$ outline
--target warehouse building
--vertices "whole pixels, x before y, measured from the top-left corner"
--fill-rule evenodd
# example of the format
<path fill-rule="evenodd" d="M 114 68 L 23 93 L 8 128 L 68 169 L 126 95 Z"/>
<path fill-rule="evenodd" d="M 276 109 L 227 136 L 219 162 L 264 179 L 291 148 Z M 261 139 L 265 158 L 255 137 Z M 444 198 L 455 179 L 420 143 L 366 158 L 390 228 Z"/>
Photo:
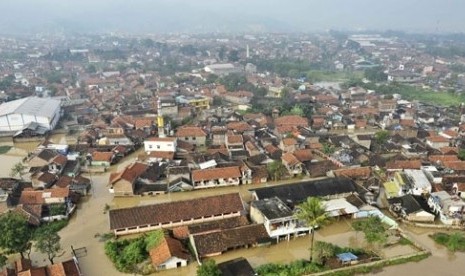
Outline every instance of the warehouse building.
<path fill-rule="evenodd" d="M 5 132 L 22 130 L 31 123 L 36 123 L 45 128 L 51 131 L 56 126 L 60 118 L 60 106 L 61 102 L 59 100 L 47 98 L 28 97 L 26 98 L 20 99 L 4 103 L 0 105 L 0 131 Z"/>

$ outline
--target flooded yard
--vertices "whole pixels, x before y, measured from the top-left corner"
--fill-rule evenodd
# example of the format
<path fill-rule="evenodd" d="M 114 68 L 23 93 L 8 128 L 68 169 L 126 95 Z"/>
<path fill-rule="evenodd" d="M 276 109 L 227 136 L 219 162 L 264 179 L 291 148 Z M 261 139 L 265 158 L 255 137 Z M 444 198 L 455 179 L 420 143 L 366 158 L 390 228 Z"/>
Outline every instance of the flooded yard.
<path fill-rule="evenodd" d="M 87 254 L 79 259 L 83 275 L 126 275 L 117 271 L 105 254 L 103 244 L 96 235 L 109 232 L 109 225 L 108 214 L 104 214 L 104 209 L 107 204 L 114 208 L 120 208 L 164 202 L 191 199 L 197 197 L 235 192 L 239 192 L 245 201 L 249 201 L 251 197 L 248 189 L 268 186 L 277 184 L 265 184 L 202 190 L 190 192 L 168 194 L 151 197 L 114 198 L 108 191 L 107 185 L 110 172 L 121 169 L 125 166 L 134 161 L 140 152 L 135 152 L 121 163 L 115 166 L 105 173 L 84 175 L 92 179 L 93 185 L 90 195 L 80 203 L 78 210 L 71 219 L 68 226 L 60 232 L 64 254 L 56 260 L 65 260 L 71 258 L 71 246 L 78 248 L 86 247 Z M 433 256 L 418 263 L 410 263 L 386 268 L 375 274 L 380 275 L 405 275 L 406 270 L 411 275 L 421 274 L 423 276 L 436 275 L 463 275 L 462 270 L 465 265 L 465 254 L 461 253 L 450 254 L 443 248 L 435 244 L 428 236 L 433 230 L 405 227 L 411 236 L 425 247 L 432 251 Z M 282 242 L 276 245 L 232 251 L 214 258 L 218 263 L 240 257 L 246 257 L 254 267 L 271 262 L 286 263 L 299 259 L 307 259 L 309 255 L 308 249 L 310 240 L 309 236 Z M 363 242 L 363 235 L 351 230 L 350 220 L 341 219 L 333 222 L 330 226 L 324 227 L 316 232 L 315 239 L 334 243 L 340 246 L 348 246 L 352 247 L 361 246 Z M 0 177 L 8 177 L 12 166 L 23 159 L 29 151 L 34 149 L 38 143 L 15 144 L 9 152 L 0 156 L 3 165 L 0 168 Z M 166 276 L 173 275 L 195 275 L 197 264 L 193 261 L 187 267 L 158 273 L 156 275 Z M 398 245 L 384 251 L 387 257 L 411 253 L 412 248 L 407 245 Z M 46 263 L 43 256 L 34 252 L 30 255 L 36 265 Z M 55 142 L 63 142 L 64 137 L 59 135 L 53 138 Z"/>

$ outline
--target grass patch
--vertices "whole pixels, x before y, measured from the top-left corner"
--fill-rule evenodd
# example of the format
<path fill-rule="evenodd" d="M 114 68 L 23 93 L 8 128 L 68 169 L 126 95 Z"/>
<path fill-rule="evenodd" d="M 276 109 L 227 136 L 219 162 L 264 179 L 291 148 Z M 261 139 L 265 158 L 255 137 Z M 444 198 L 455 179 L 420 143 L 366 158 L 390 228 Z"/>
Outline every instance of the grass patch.
<path fill-rule="evenodd" d="M 399 245 L 413 245 L 413 242 L 408 239 L 404 238 L 406 237 L 401 237 L 398 242 Z"/>
<path fill-rule="evenodd" d="M 8 152 L 12 147 L 13 146 L 9 146 L 3 145 L 5 146 L 0 146 L 0 154 L 4 154 Z"/>
<path fill-rule="evenodd" d="M 293 262 L 289 264 L 281 264 L 271 263 L 259 266 L 256 270 L 257 274 L 263 276 L 287 275 L 291 276 L 292 275 L 296 276 L 301 275 L 312 273 L 316 273 L 324 271 L 325 269 L 323 266 L 303 260 L 299 260 Z"/>
<path fill-rule="evenodd" d="M 459 232 L 449 234 L 440 232 L 430 235 L 430 236 L 435 242 L 444 246 L 450 251 L 454 252 L 457 251 L 464 252 L 465 250 L 465 236 L 463 233 L 459 233 Z"/>
<path fill-rule="evenodd" d="M 53 232 L 54 231 L 57 232 L 59 231 L 68 225 L 68 220 L 61 220 L 57 221 L 50 222 L 43 224 L 38 228 L 41 228 L 47 226 L 51 228 Z"/>

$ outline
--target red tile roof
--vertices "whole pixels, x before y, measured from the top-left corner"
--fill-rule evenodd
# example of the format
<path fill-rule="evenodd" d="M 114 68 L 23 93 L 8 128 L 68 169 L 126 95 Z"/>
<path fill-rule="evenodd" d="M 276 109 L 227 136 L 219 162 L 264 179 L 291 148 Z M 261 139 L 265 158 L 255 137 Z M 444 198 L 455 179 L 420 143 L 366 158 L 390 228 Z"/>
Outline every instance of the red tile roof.
<path fill-rule="evenodd" d="M 449 139 L 446 138 L 442 136 L 437 135 L 439 136 L 431 136 L 426 138 L 426 140 L 427 140 L 434 143 L 445 143 L 449 142 Z"/>
<path fill-rule="evenodd" d="M 311 149 L 298 149 L 293 152 L 294 156 L 301 162 L 311 161 L 313 159 L 313 155 Z"/>
<path fill-rule="evenodd" d="M 193 235 L 195 246 L 200 257 L 224 252 L 233 248 L 256 244 L 265 239 L 270 238 L 263 224 L 252 224 L 235 228 L 216 231 Z"/>
<path fill-rule="evenodd" d="M 19 202 L 21 204 L 44 204 L 46 198 L 64 198 L 69 197 L 69 187 L 65 187 L 67 188 L 57 188 L 41 190 L 32 190 L 26 189 L 22 191 Z"/>
<path fill-rule="evenodd" d="M 223 179 L 232 178 L 238 178 L 242 176 L 240 170 L 239 166 L 234 166 L 232 167 L 215 168 L 200 170 L 193 170 L 192 173 L 192 180 L 193 182 L 213 180 L 223 178 Z"/>
<path fill-rule="evenodd" d="M 349 177 L 350 178 L 366 178 L 370 177 L 371 173 L 371 168 L 369 167 L 358 167 L 354 168 L 347 168 L 339 169 L 334 171 L 334 175 L 338 177 L 341 176 Z"/>
<path fill-rule="evenodd" d="M 284 116 L 276 118 L 275 121 L 274 120 L 276 126 L 298 126 L 307 127 L 308 125 L 308 120 L 305 118 L 300 116 L 294 115 L 287 115 L 289 116 Z"/>
<path fill-rule="evenodd" d="M 238 134 L 239 135 L 227 135 L 227 143 L 230 144 L 241 144 L 243 143 L 243 139 L 242 135 Z"/>
<path fill-rule="evenodd" d="M 111 162 L 112 158 L 113 158 L 114 154 L 113 152 L 104 152 L 94 151 L 92 154 L 92 161 L 105 162 Z"/>
<path fill-rule="evenodd" d="M 188 260 L 190 255 L 188 251 L 184 247 L 180 241 L 169 237 L 165 237 L 160 243 L 160 244 L 149 251 L 152 262 L 152 264 L 156 267 L 167 261 L 172 257 L 176 257 L 180 259 Z"/>
<path fill-rule="evenodd" d="M 420 169 L 421 167 L 421 161 L 419 160 L 396 160 L 387 163 L 386 166 L 387 169 L 395 170 L 410 169 Z"/>
<path fill-rule="evenodd" d="M 148 165 L 143 163 L 137 162 L 134 163 L 129 165 L 124 168 L 122 172 L 116 173 L 112 173 L 110 176 L 110 184 L 113 184 L 122 179 L 127 181 L 130 183 L 134 183 L 138 177 L 144 173 L 147 169 Z"/>
<path fill-rule="evenodd" d="M 67 161 L 67 157 L 63 155 L 59 154 L 58 155 L 54 157 L 51 161 L 53 163 L 59 164 L 59 165 L 63 166 L 65 165 Z"/>
<path fill-rule="evenodd" d="M 173 222 L 186 221 L 203 217 L 211 217 L 217 215 L 239 212 L 244 210 L 242 200 L 238 192 L 237 193 L 226 194 L 200 198 L 189 200 L 164 203 L 121 209 L 110 210 L 109 215 L 111 230 L 148 225 L 156 225 Z"/>
<path fill-rule="evenodd" d="M 286 138 L 282 139 L 282 141 L 283 145 L 288 146 L 295 145 L 297 144 L 297 140 L 293 138 Z"/>
<path fill-rule="evenodd" d="M 227 124 L 227 129 L 237 131 L 235 132 L 242 133 L 246 131 L 253 130 L 253 129 L 254 128 L 247 123 L 242 121 L 239 121 L 235 122 L 231 122 Z"/>
<path fill-rule="evenodd" d="M 455 155 L 431 155 L 428 157 L 429 161 L 434 162 L 438 162 L 438 161 L 442 163 L 452 161 L 459 161 L 458 157 Z"/>
<path fill-rule="evenodd" d="M 445 161 L 444 164 L 444 166 L 450 169 L 457 171 L 465 171 L 465 161 Z"/>
<path fill-rule="evenodd" d="M 290 166 L 293 166 L 298 164 L 301 162 L 291 153 L 286 153 L 282 155 L 282 160 Z"/>
<path fill-rule="evenodd" d="M 207 135 L 203 129 L 199 127 L 193 126 L 184 126 L 177 129 L 176 136 L 179 137 L 206 137 Z"/>

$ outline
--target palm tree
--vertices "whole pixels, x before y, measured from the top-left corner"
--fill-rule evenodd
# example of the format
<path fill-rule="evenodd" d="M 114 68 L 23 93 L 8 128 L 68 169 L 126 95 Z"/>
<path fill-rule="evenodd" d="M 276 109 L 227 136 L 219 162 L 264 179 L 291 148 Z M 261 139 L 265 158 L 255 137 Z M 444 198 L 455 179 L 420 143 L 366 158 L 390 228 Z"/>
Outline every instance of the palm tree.
<path fill-rule="evenodd" d="M 300 220 L 306 223 L 306 224 L 311 230 L 311 237 L 310 258 L 310 262 L 312 262 L 313 251 L 314 239 L 314 230 L 316 227 L 320 227 L 324 225 L 329 222 L 329 218 L 326 213 L 325 208 L 324 202 L 320 198 L 314 197 L 308 197 L 307 200 L 297 206 L 296 209 L 295 217 Z"/>

